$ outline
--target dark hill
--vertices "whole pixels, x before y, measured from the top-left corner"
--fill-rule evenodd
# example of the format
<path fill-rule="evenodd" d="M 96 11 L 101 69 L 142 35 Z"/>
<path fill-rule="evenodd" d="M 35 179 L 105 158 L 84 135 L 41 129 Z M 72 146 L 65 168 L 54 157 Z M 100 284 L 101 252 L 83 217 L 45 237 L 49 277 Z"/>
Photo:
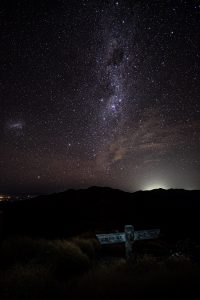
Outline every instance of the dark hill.
<path fill-rule="evenodd" d="M 170 237 L 182 236 L 186 237 L 193 236 L 198 237 L 199 233 L 198 229 L 200 224 L 199 211 L 200 213 L 200 191 L 172 190 L 164 190 L 160 189 L 151 191 L 141 191 L 134 193 L 129 193 L 109 188 L 97 187 L 93 187 L 83 190 L 69 190 L 65 192 L 39 197 L 32 199 L 9 203 L 0 203 L 0 210 L 3 211 L 3 230 L 4 234 L 26 234 L 35 236 L 54 237 L 64 237 L 87 231 L 122 230 L 124 224 L 132 224 L 137 228 L 143 228 L 160 227 L 163 235 Z"/>

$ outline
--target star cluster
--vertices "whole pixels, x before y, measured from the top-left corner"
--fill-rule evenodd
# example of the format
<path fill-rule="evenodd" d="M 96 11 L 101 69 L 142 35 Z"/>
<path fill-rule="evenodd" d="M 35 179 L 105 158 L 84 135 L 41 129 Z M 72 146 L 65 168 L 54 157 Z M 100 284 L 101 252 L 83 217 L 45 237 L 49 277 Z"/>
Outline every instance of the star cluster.
<path fill-rule="evenodd" d="M 89 0 L 71 1 L 27 1 L 19 0 L 12 4 L 8 2 L 0 4 L 1 21 L 0 54 L 1 59 L 0 82 L 0 171 L 3 175 L 0 179 L 0 192 L 31 192 L 35 193 L 57 191 L 73 187 L 77 188 L 93 185 L 104 185 L 132 191 L 158 185 L 173 188 L 200 189 L 200 183 L 200 41 L 199 37 L 200 15 L 199 0 L 161 1 L 95 1 Z"/>

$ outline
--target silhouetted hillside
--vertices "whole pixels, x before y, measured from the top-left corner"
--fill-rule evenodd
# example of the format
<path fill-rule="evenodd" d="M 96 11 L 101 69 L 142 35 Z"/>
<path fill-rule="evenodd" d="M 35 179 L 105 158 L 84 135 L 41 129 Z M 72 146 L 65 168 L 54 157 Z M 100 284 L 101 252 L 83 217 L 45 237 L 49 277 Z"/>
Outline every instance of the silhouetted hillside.
<path fill-rule="evenodd" d="M 177 236 L 184 237 L 196 237 L 199 235 L 198 230 L 200 223 L 199 213 L 200 209 L 200 191 L 170 190 L 164 190 L 160 189 L 151 191 L 141 191 L 134 193 L 129 193 L 109 188 L 97 187 L 93 187 L 83 190 L 69 190 L 65 192 L 44 196 L 40 196 L 36 198 L 28 200 L 9 203 L 1 203 L 0 208 L 3 212 L 3 231 L 6 235 L 18 233 L 37 236 L 56 237 L 65 237 L 87 231 L 121 230 L 125 224 L 132 224 L 137 228 L 143 228 L 160 227 L 163 235 L 172 238 Z"/>

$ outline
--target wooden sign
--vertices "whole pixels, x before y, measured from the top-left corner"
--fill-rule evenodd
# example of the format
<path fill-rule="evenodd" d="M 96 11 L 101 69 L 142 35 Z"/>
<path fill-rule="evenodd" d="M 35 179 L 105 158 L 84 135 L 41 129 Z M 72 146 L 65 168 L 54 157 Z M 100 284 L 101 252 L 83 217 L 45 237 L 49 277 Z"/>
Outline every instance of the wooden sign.
<path fill-rule="evenodd" d="M 97 238 L 101 244 L 109 244 L 120 243 L 125 242 L 125 234 L 123 233 L 112 233 L 108 234 L 100 234 L 96 235 Z"/>
<path fill-rule="evenodd" d="M 153 229 L 151 230 L 147 230 L 135 231 L 134 234 L 134 240 L 143 240 L 154 239 L 158 238 L 158 237 L 160 234 L 160 229 Z"/>
<path fill-rule="evenodd" d="M 155 239 L 159 237 L 160 233 L 160 229 L 142 230 L 138 231 L 134 231 L 134 227 L 131 225 L 125 225 L 124 232 L 119 233 L 99 234 L 96 235 L 97 238 L 102 245 L 109 244 L 121 243 L 125 243 L 126 253 L 126 257 L 129 258 L 133 253 L 133 247 L 134 241 L 141 240 Z"/>

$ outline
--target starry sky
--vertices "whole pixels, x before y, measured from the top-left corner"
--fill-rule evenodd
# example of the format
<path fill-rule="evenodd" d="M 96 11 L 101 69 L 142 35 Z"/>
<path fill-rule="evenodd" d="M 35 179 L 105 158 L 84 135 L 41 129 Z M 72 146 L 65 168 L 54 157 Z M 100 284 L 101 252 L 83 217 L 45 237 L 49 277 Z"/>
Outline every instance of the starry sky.
<path fill-rule="evenodd" d="M 36 193 L 46 193 L 74 188 L 80 188 L 94 185 L 107 186 L 133 192 L 140 189 L 169 188 L 200 189 L 200 4 L 200 0 L 133 1 L 57 0 L 53 1 L 41 0 L 11 1 L 7 0 L 0 3 L 0 175 L 0 192 L 9 193 L 25 192 Z"/>

